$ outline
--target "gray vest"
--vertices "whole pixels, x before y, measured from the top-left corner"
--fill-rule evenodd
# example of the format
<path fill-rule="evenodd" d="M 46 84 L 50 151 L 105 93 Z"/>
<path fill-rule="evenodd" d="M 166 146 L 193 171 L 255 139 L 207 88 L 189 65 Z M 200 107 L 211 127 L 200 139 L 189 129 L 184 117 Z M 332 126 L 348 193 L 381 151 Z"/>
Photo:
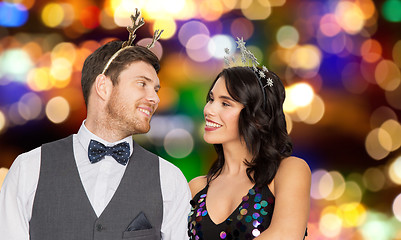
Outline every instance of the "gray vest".
<path fill-rule="evenodd" d="M 29 231 L 31 240 L 114 240 L 121 239 L 146 240 L 161 239 L 161 226 L 163 215 L 163 203 L 160 184 L 159 157 L 147 151 L 134 142 L 134 150 L 121 181 L 113 197 L 101 215 L 97 217 L 83 187 L 76 164 L 73 151 L 73 138 L 70 136 L 57 141 L 42 145 L 41 152 L 41 164 L 39 180 L 34 201 Z M 143 230 L 127 231 L 129 227 L 138 223 L 133 221 L 142 211 L 145 215 L 152 228 Z"/>

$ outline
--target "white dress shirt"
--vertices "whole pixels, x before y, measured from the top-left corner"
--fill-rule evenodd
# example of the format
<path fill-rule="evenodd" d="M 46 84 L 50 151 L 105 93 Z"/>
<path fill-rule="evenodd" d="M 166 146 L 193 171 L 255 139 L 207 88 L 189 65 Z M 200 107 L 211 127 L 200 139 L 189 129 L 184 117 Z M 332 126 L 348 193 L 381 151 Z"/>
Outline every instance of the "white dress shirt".
<path fill-rule="evenodd" d="M 34 199 L 39 177 L 41 157 L 41 146 L 32 151 L 19 155 L 13 163 L 3 183 L 0 193 L 0 233 L 1 239 L 14 240 L 29 240 L 29 222 L 31 218 Z M 126 167 L 120 164 L 109 156 L 97 163 L 91 164 L 88 157 L 88 148 L 90 140 L 93 139 L 102 143 L 107 146 L 111 146 L 125 141 L 129 143 L 130 147 L 130 156 L 133 151 L 133 142 L 132 137 L 128 137 L 119 141 L 112 143 L 106 141 L 98 137 L 89 131 L 85 126 L 84 121 L 77 134 L 73 134 L 73 145 L 75 160 L 83 186 L 86 192 L 88 198 L 96 214 L 99 217 L 110 201 L 120 183 Z M 186 180 L 181 171 L 175 166 L 169 162 L 159 157 L 160 173 L 160 178 L 163 202 L 163 219 L 161 228 L 162 240 L 175 240 L 188 239 L 187 232 L 187 217 L 190 210 L 190 204 L 191 194 Z"/>

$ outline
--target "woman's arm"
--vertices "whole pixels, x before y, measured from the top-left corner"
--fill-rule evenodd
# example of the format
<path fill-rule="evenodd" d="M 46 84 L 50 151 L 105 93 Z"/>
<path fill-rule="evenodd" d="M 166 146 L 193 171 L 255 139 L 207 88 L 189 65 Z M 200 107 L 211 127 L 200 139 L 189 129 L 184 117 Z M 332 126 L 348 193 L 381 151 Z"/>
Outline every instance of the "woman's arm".
<path fill-rule="evenodd" d="M 275 206 L 272 218 L 271 225 L 261 235 L 255 239 L 260 240 L 279 240 L 283 239 L 288 240 L 302 240 L 304 237 L 309 215 L 310 205 L 311 172 L 307 163 L 302 159 L 295 157 L 288 157 L 281 162 L 273 183 L 273 192 L 275 196 Z"/>

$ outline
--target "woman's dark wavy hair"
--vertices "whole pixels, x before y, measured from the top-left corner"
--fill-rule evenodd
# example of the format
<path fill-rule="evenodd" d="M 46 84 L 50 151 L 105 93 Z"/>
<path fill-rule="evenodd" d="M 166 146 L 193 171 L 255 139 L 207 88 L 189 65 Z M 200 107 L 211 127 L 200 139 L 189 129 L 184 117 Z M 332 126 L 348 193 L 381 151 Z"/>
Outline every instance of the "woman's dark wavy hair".
<path fill-rule="evenodd" d="M 269 184 L 274 178 L 278 169 L 281 160 L 292 154 L 292 145 L 291 140 L 287 132 L 285 116 L 283 110 L 283 103 L 285 99 L 285 89 L 279 77 L 274 73 L 270 71 L 265 73 L 267 77 L 259 79 L 250 67 L 231 67 L 223 70 L 215 79 L 210 88 L 207 99 L 209 101 L 209 94 L 216 82 L 220 77 L 224 78 L 227 90 L 231 97 L 236 101 L 244 105 L 240 113 L 238 126 L 241 139 L 245 142 L 250 153 L 252 153 L 253 159 L 243 159 L 247 167 L 246 173 L 248 177 L 256 186 L 261 187 Z M 225 162 L 222 144 L 214 144 L 218 157 L 212 165 L 207 175 L 207 184 L 220 175 Z M 268 78 L 273 79 L 273 87 L 267 86 L 263 88 Z M 265 91 L 265 94 L 261 91 Z"/>

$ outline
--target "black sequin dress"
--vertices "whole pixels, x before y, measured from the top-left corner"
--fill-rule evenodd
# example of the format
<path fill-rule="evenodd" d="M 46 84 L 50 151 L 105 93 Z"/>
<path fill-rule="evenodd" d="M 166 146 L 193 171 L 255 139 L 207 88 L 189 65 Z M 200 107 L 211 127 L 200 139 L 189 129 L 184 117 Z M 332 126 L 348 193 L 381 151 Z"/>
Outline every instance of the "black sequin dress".
<path fill-rule="evenodd" d="M 254 187 L 249 190 L 247 195 L 242 198 L 242 201 L 239 205 L 225 221 L 219 224 L 215 224 L 209 217 L 206 207 L 206 200 L 208 184 L 204 189 L 197 193 L 191 202 L 192 208 L 188 220 L 188 234 L 191 240 L 214 240 L 219 239 L 236 240 L 234 239 L 245 240 L 256 238 L 262 232 L 269 227 L 271 221 L 274 208 L 275 198 L 268 186 L 261 188 Z"/>

